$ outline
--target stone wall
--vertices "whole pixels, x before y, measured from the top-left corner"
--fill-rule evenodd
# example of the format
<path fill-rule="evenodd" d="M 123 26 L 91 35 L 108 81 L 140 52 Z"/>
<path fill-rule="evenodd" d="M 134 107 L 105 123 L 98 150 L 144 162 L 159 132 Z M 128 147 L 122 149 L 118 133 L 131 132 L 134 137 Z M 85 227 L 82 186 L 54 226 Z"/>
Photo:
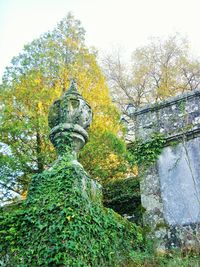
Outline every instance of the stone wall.
<path fill-rule="evenodd" d="M 162 133 L 165 137 L 167 142 L 163 150 L 156 163 L 151 166 L 145 173 L 141 182 L 141 198 L 142 204 L 145 210 L 144 215 L 144 223 L 150 227 L 151 231 L 151 236 L 157 241 L 156 245 L 157 249 L 163 249 L 180 246 L 187 247 L 195 247 L 200 246 L 200 136 L 200 90 L 196 90 L 176 97 L 171 98 L 157 105 L 147 106 L 131 114 L 132 121 L 134 122 L 135 138 L 139 138 L 145 141 L 151 138 L 153 133 Z"/>
<path fill-rule="evenodd" d="M 137 136 L 144 139 L 149 138 L 153 132 L 159 132 L 165 134 L 168 139 L 171 140 L 183 135 L 184 134 L 188 135 L 193 134 L 200 131 L 200 89 L 192 92 L 183 94 L 183 95 L 171 98 L 159 104 L 155 104 L 150 106 L 147 106 L 131 114 L 131 117 L 136 120 Z"/>

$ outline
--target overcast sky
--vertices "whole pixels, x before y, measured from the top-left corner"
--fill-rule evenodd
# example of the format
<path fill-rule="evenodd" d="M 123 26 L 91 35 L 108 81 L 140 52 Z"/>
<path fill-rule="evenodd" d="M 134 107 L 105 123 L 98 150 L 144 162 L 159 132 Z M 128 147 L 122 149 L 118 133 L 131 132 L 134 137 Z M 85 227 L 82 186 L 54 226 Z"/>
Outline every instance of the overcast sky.
<path fill-rule="evenodd" d="M 176 32 L 188 37 L 194 54 L 200 57 L 200 0 L 0 0 L 0 77 L 12 58 L 20 52 L 25 44 L 40 36 L 44 32 L 53 28 L 70 10 L 77 19 L 81 20 L 82 24 L 86 31 L 86 43 L 90 46 L 95 46 L 99 49 L 104 50 L 109 50 L 114 46 L 122 46 L 128 55 L 136 48 L 146 44 L 151 36 L 165 37 Z"/>

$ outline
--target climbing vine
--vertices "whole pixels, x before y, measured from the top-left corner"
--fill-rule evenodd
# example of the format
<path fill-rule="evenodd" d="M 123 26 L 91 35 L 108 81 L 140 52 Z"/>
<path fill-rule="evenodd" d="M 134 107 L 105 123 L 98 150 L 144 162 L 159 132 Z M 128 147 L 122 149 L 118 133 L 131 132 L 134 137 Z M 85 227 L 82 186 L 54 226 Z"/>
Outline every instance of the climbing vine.
<path fill-rule="evenodd" d="M 142 224 L 142 217 L 143 209 L 141 205 L 140 192 L 140 179 L 146 169 L 153 163 L 154 163 L 160 154 L 166 142 L 164 136 L 158 133 L 154 133 L 148 141 L 138 140 L 129 145 L 127 152 L 127 160 L 130 164 L 132 169 L 132 174 L 129 178 L 125 179 L 112 180 L 104 185 L 103 195 L 104 205 L 113 209 L 117 212 L 123 215 L 129 216 L 130 220 L 135 222 L 138 224 Z"/>
<path fill-rule="evenodd" d="M 139 140 L 139 139 L 134 142 L 130 145 L 128 149 L 129 151 L 128 155 L 128 159 L 131 164 L 136 165 L 143 168 L 147 167 L 156 161 L 156 160 L 161 153 L 161 152 L 163 148 L 166 143 L 166 140 L 162 134 L 158 133 L 154 133 L 148 141 Z"/>
<path fill-rule="evenodd" d="M 140 229 L 111 210 L 103 207 L 99 198 L 92 200 L 91 193 L 91 181 L 79 164 L 71 164 L 67 158 L 62 158 L 50 169 L 45 171 L 41 174 L 34 176 L 29 190 L 28 199 L 16 208 L 12 209 L 8 207 L 1 208 L 0 223 L 0 263 L 4 266 L 38 266 L 118 266 L 123 262 L 129 259 L 132 250 L 141 248 L 143 239 Z"/>

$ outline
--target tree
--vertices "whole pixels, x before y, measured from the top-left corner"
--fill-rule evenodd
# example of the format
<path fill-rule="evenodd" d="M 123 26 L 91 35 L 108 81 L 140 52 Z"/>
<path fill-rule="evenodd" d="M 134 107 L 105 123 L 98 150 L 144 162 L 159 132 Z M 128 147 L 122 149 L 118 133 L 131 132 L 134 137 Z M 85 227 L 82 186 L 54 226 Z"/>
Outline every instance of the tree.
<path fill-rule="evenodd" d="M 95 147 L 95 137 L 101 138 L 105 131 L 110 133 L 116 136 L 121 129 L 119 122 L 119 115 L 110 98 L 103 74 L 97 64 L 96 59 L 96 53 L 88 49 L 84 43 L 84 30 L 81 26 L 79 21 L 75 20 L 73 16 L 70 14 L 61 21 L 53 31 L 44 34 L 39 38 L 24 47 L 23 51 L 18 56 L 13 58 L 11 66 L 6 69 L 3 78 L 3 82 L 0 88 L 1 130 L 1 142 L 8 145 L 12 155 L 2 155 L 0 163 L 4 166 L 9 163 L 9 168 L 14 175 L 15 187 L 14 189 L 21 193 L 27 189 L 32 174 L 41 172 L 48 167 L 55 157 L 55 152 L 48 138 L 49 131 L 47 121 L 49 107 L 53 102 L 57 98 L 68 88 L 71 78 L 76 78 L 79 90 L 90 104 L 94 113 L 93 123 L 91 127 L 91 141 Z M 97 165 L 100 158 L 101 148 L 102 142 L 100 142 L 95 155 L 82 154 L 82 163 L 87 166 L 88 160 L 92 163 L 95 161 Z M 1 185 L 6 185 L 8 190 L 9 179 L 8 175 L 4 175 L 4 180 Z M 107 149 L 107 153 L 104 159 L 112 152 Z M 105 164 L 101 164 L 102 169 Z"/>
<path fill-rule="evenodd" d="M 129 103 L 133 104 L 136 108 L 149 102 L 151 103 L 160 101 L 170 96 L 187 91 L 196 89 L 199 85 L 200 81 L 200 61 L 192 58 L 190 54 L 188 41 L 181 37 L 177 34 L 169 37 L 168 39 L 164 40 L 153 38 L 149 44 L 140 48 L 136 49 L 133 53 L 130 67 L 122 62 L 122 58 L 119 52 L 113 56 L 114 55 L 107 55 L 103 61 L 103 68 L 107 78 L 108 82 L 111 86 L 111 92 L 116 103 L 118 103 L 122 110 L 125 111 L 125 106 Z"/>
<path fill-rule="evenodd" d="M 102 68 L 106 76 L 109 87 L 112 97 L 114 104 L 115 102 L 124 114 L 125 110 L 125 106 L 127 103 L 127 98 L 128 100 L 129 101 L 134 102 L 134 98 L 132 90 L 131 76 L 130 71 L 128 64 L 124 62 L 122 58 L 122 54 L 120 49 L 116 49 L 112 54 L 108 54 L 102 58 Z"/>

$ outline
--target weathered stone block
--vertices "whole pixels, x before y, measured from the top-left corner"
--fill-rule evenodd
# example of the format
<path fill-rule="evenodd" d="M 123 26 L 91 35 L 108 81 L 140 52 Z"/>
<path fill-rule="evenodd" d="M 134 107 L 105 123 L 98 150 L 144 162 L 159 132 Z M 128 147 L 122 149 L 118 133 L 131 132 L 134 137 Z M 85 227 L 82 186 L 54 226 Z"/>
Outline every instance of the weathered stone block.
<path fill-rule="evenodd" d="M 151 230 L 151 237 L 157 240 L 156 245 L 158 250 L 162 250 L 167 248 L 184 246 L 189 247 L 195 246 L 200 246 L 200 151 L 200 90 L 196 90 L 176 97 L 174 97 L 156 105 L 147 106 L 131 114 L 131 117 L 135 125 L 135 137 L 145 141 L 151 139 L 152 133 L 163 133 L 166 139 L 166 146 L 163 150 L 156 163 L 149 167 L 143 176 L 141 183 L 141 198 L 142 204 L 145 210 L 144 215 L 144 223 L 150 226 Z"/>

